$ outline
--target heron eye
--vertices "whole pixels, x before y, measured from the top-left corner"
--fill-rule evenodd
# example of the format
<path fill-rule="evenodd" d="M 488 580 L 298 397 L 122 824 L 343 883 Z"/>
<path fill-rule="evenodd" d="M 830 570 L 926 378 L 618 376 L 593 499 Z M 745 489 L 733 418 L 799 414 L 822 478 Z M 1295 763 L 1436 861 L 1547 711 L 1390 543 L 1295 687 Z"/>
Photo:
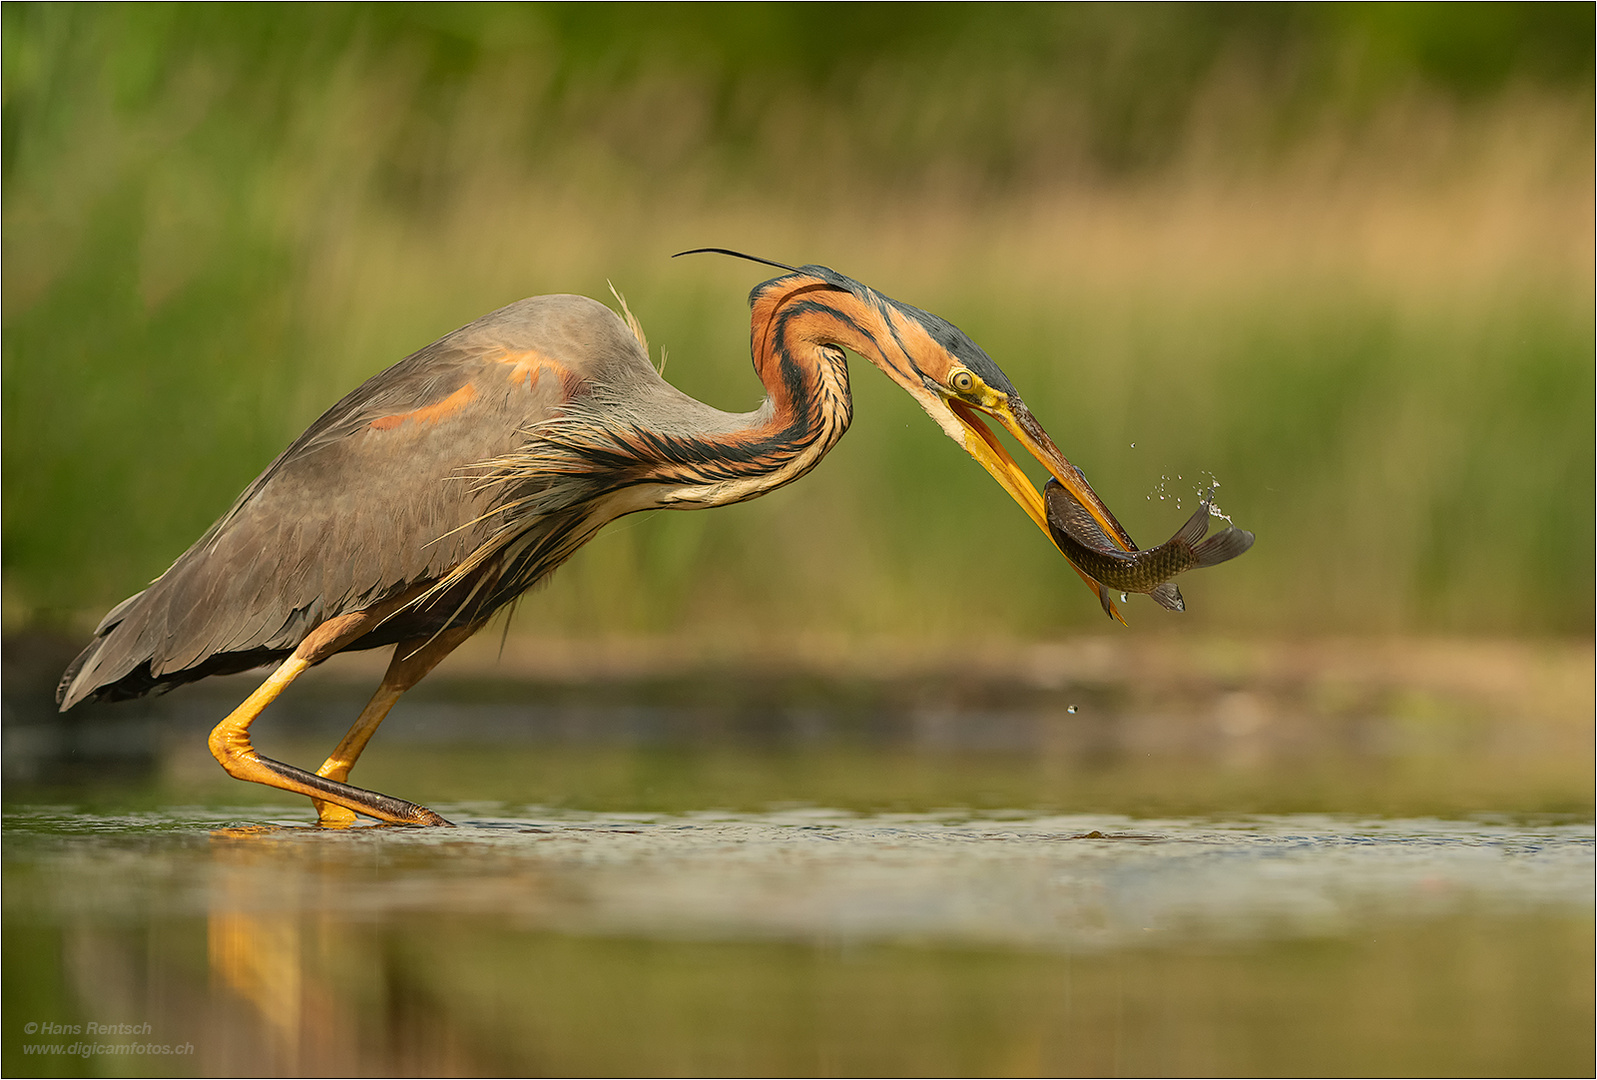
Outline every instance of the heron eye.
<path fill-rule="evenodd" d="M 949 380 L 949 385 L 955 390 L 961 393 L 968 393 L 975 388 L 975 379 L 970 371 L 963 369 L 959 369 L 952 374 Z"/>

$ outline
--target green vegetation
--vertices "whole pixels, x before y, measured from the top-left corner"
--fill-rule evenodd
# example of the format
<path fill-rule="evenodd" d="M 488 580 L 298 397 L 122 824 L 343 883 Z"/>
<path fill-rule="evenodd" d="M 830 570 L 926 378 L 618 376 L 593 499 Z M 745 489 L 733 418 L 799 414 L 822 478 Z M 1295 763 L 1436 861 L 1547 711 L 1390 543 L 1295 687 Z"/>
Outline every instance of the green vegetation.
<path fill-rule="evenodd" d="M 760 270 L 727 260 L 667 256 L 714 243 L 794 262 L 821 261 L 961 325 L 1007 370 L 1039 417 L 1141 541 L 1162 541 L 1184 517 L 1158 491 L 1190 501 L 1205 471 L 1222 480 L 1221 505 L 1261 540 L 1243 562 L 1183 581 L 1192 609 L 1179 626 L 1245 632 L 1589 633 L 1593 619 L 1592 9 L 1583 5 L 1102 6 L 884 6 L 6 6 L 4 10 L 4 572 L 6 628 L 81 627 L 164 568 L 304 425 L 360 380 L 452 328 L 522 295 L 623 290 L 684 390 L 727 408 L 752 405 L 743 298 Z M 868 365 L 855 363 L 855 429 L 811 479 L 767 498 L 710 514 L 660 514 L 615 525 L 524 606 L 518 625 L 545 634 L 687 633 L 706 637 L 1043 635 L 1102 623 L 1095 602 L 1010 500 Z M 1137 631 L 1177 625 L 1147 604 L 1132 604 Z"/>

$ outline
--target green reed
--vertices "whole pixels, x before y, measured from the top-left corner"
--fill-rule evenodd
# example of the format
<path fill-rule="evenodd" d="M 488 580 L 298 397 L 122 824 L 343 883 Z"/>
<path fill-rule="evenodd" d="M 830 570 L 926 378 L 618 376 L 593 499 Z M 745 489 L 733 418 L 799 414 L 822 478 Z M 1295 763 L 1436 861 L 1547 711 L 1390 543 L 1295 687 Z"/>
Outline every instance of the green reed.
<path fill-rule="evenodd" d="M 958 323 L 1005 368 L 1062 447 L 1145 544 L 1169 535 L 1207 473 L 1221 480 L 1220 505 L 1261 538 L 1245 561 L 1182 581 L 1192 609 L 1181 621 L 1133 603 L 1133 624 L 1236 631 L 1587 632 L 1593 617 L 1593 414 L 1589 51 L 1565 54 L 1539 19 L 1509 30 L 1541 64 L 1516 68 L 1479 41 L 1470 64 L 1426 52 L 1429 32 L 1325 9 L 1256 23 L 1168 8 L 1144 26 L 1102 15 L 1010 14 L 1014 25 L 951 8 L 915 36 L 868 8 L 841 53 L 807 66 L 830 40 L 794 7 L 747 8 L 723 26 L 701 12 L 592 14 L 556 5 L 452 17 L 430 9 L 34 8 L 5 10 L 4 573 L 6 626 L 83 624 L 164 569 L 304 425 L 361 379 L 491 308 L 535 292 L 624 290 L 678 386 L 727 409 L 755 405 L 743 297 L 761 271 L 720 259 L 668 260 L 682 248 L 723 243 L 791 262 L 821 261 Z M 864 362 L 855 362 L 855 428 L 812 478 L 763 500 L 709 514 L 661 513 L 616 524 L 523 608 L 540 633 L 729 635 L 1045 633 L 1100 624 L 1097 606 L 1042 537 L 987 477 Z M 1299 50 L 1287 69 L 1257 60 L 1285 43 Z M 1100 57 L 1107 41 L 1127 42 L 1119 67 Z M 966 42 L 974 60 L 950 67 L 951 42 Z"/>

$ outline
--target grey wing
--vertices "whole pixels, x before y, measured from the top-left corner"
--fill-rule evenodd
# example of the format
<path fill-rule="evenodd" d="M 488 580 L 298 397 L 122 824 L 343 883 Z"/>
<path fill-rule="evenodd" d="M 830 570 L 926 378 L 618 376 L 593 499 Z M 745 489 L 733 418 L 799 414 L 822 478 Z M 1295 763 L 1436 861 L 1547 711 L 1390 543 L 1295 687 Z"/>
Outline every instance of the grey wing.
<path fill-rule="evenodd" d="M 125 698 L 216 672 L 249 668 L 291 651 L 310 630 L 326 619 L 363 608 L 411 584 L 439 579 L 481 542 L 488 525 L 476 522 L 488 504 L 462 469 L 512 450 L 526 428 L 556 411 L 570 395 L 570 375 L 540 353 L 457 342 L 458 332 L 377 375 L 325 413 L 259 476 L 220 519 L 151 586 L 113 609 L 63 679 L 57 695 L 63 710 L 88 697 Z"/>

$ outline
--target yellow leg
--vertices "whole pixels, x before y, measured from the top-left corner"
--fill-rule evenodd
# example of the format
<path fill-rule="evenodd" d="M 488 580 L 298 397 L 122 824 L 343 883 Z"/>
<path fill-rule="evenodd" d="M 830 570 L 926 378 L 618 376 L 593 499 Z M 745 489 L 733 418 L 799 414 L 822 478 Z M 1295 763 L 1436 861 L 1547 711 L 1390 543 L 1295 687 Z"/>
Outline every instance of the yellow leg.
<path fill-rule="evenodd" d="M 208 742 L 212 754 L 229 774 L 241 780 L 261 783 L 331 803 L 390 822 L 415 824 L 448 825 L 446 820 L 424 807 L 322 777 L 259 755 L 250 742 L 248 729 L 259 714 L 301 673 L 368 631 L 379 620 L 379 612 L 343 615 L 319 626 L 249 698 L 213 729 Z"/>
<path fill-rule="evenodd" d="M 341 782 L 346 781 L 350 771 L 377 728 L 400 697 L 420 680 L 461 643 L 476 631 L 476 625 L 443 631 L 432 638 L 399 643 L 380 686 L 340 743 L 317 771 L 318 776 Z M 353 823 L 356 817 L 349 809 L 332 801 L 312 798 L 318 810 L 319 823 L 325 826 L 342 827 Z"/>

